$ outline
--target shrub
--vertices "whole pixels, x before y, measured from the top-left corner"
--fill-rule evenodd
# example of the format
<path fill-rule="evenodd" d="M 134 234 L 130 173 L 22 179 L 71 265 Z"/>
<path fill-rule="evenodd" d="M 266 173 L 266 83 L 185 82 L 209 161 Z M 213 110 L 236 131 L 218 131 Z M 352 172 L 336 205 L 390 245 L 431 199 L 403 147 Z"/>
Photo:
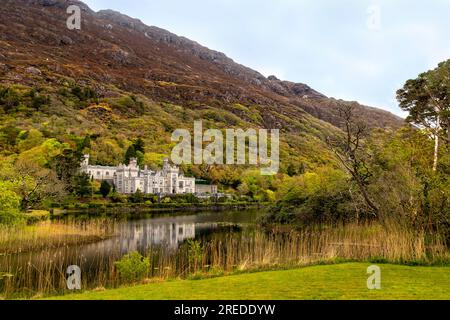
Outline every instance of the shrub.
<path fill-rule="evenodd" d="M 28 212 L 27 212 L 25 216 L 28 224 L 31 224 L 36 223 L 42 221 L 48 220 L 50 217 L 50 212 L 45 210 L 32 210 Z"/>
<path fill-rule="evenodd" d="M 122 257 L 122 259 L 114 263 L 119 273 L 121 278 L 127 281 L 135 281 L 142 280 L 148 273 L 150 266 L 150 259 L 143 257 L 138 251 L 133 251 Z"/>
<path fill-rule="evenodd" d="M 0 181 L 0 224 L 13 224 L 19 221 L 22 216 L 19 212 L 20 202 L 20 198 L 12 189 L 13 187 L 11 183 Z"/>
<path fill-rule="evenodd" d="M 193 273 L 197 272 L 201 264 L 203 256 L 203 248 L 200 242 L 196 240 L 190 239 L 187 240 L 188 251 L 188 255 L 190 268 Z"/>
<path fill-rule="evenodd" d="M 116 192 L 115 192 L 111 194 L 110 198 L 113 203 L 127 203 L 127 196 L 120 194 Z"/>

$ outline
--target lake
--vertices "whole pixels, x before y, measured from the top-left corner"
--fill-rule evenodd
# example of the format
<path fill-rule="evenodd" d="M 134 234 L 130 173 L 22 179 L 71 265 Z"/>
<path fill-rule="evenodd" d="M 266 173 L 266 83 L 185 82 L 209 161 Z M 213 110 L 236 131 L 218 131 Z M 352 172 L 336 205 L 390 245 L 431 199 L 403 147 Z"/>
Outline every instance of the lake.
<path fill-rule="evenodd" d="M 399 228 L 390 229 L 377 224 L 317 225 L 296 229 L 286 226 L 270 230 L 262 229 L 256 221 L 264 212 L 260 209 L 193 213 L 139 215 L 132 213 L 115 215 L 111 213 L 91 216 L 85 212 L 59 218 L 47 225 L 48 235 L 61 234 L 57 241 L 42 240 L 38 237 L 31 238 L 32 247 L 23 242 L 29 236 L 25 232 L 19 245 L 13 241 L 5 245 L 5 238 L 16 239 L 21 230 L 0 233 L 0 242 L 13 253 L 0 255 L 0 296 L 11 298 L 32 297 L 36 295 L 53 295 L 67 293 L 68 266 L 78 266 L 81 271 L 81 289 L 86 290 L 110 288 L 130 283 L 117 268 L 116 263 L 128 253 L 137 251 L 149 260 L 149 266 L 145 266 L 146 282 L 170 279 L 202 278 L 244 271 L 294 267 L 319 263 L 327 263 L 342 259 L 348 259 L 365 261 L 382 258 L 392 262 L 412 261 L 421 257 L 447 257 L 448 249 L 439 237 L 425 244 L 423 237 L 412 231 L 408 232 Z M 103 238 L 95 237 L 86 242 L 76 236 L 97 235 L 100 230 Z"/>
<path fill-rule="evenodd" d="M 27 252 L 11 254 L 0 256 L 0 272 L 5 272 L 14 276 L 0 282 L 4 292 L 7 285 L 12 290 L 24 287 L 31 292 L 52 291 L 58 293 L 65 290 L 66 269 L 70 266 L 75 265 L 81 268 L 84 286 L 90 288 L 103 285 L 117 285 L 117 275 L 114 269 L 114 263 L 127 253 L 137 251 L 143 255 L 149 257 L 152 262 L 151 276 L 178 275 L 183 273 L 184 265 L 189 259 L 189 248 L 186 244 L 190 240 L 196 240 L 201 245 L 209 243 L 213 239 L 222 239 L 255 230 L 257 218 L 263 213 L 261 209 L 246 210 L 167 214 L 154 214 L 150 216 L 135 216 L 128 214 L 126 218 L 120 215 L 116 215 L 106 219 L 106 223 L 113 225 L 114 235 L 103 240 L 87 244 L 65 245 Z M 75 222 L 82 227 L 98 219 L 105 223 L 105 217 L 90 216 L 81 214 L 73 214 L 57 219 L 58 223 L 64 222 L 71 223 Z"/>

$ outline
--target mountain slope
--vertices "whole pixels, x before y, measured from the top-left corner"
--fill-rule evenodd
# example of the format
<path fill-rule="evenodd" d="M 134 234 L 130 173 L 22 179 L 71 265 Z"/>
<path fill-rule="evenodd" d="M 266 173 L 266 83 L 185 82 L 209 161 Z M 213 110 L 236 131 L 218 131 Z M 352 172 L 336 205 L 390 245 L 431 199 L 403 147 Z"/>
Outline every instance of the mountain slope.
<path fill-rule="evenodd" d="M 320 119 L 339 125 L 336 119 L 336 101 L 328 98 L 305 85 L 281 81 L 273 77 L 266 78 L 257 72 L 234 62 L 222 53 L 210 50 L 188 39 L 177 36 L 160 28 L 147 26 L 140 21 L 110 10 L 106 10 L 95 13 L 82 3 L 77 1 L 46 0 L 8 1 L 3 3 L 0 14 L 2 41 L 5 45 L 0 51 L 7 65 L 18 69 L 32 63 L 47 75 L 46 70 L 73 77 L 91 78 L 100 83 L 112 83 L 125 90 L 144 94 L 156 101 L 166 100 L 181 104 L 191 102 L 213 104 L 218 101 L 220 105 L 224 103 L 237 103 L 267 105 L 283 105 L 302 109 Z M 367 108 L 356 104 L 370 126 L 389 126 L 396 127 L 401 123 L 401 119 L 385 111 Z M 82 7 L 82 31 L 70 31 L 64 26 L 68 16 L 64 8 L 73 3 Z M 9 80 L 16 75 L 7 73 L 2 76 Z"/>
<path fill-rule="evenodd" d="M 294 167 L 294 172 L 335 162 L 324 142 L 327 136 L 339 134 L 337 112 L 338 105 L 346 102 L 331 99 L 304 84 L 281 81 L 274 77 L 266 78 L 257 72 L 234 62 L 222 53 L 210 50 L 192 41 L 156 27 L 150 27 L 137 20 L 110 10 L 94 12 L 80 1 L 44 0 L 3 0 L 0 9 L 0 138 L 8 142 L 0 143 L 2 154 L 7 155 L 26 152 L 30 154 L 39 152 L 40 145 L 31 145 L 32 149 L 20 147 L 22 136 L 10 128 L 25 132 L 36 129 L 46 138 L 73 144 L 77 137 L 90 135 L 93 141 L 90 151 L 93 161 L 102 164 L 116 164 L 123 160 L 123 153 L 133 138 L 143 137 L 147 146 L 146 162 L 151 163 L 170 153 L 173 144 L 169 139 L 174 128 L 192 128 L 194 120 L 203 119 L 205 128 L 253 127 L 281 129 L 281 150 L 282 170 Z M 370 127 L 399 127 L 403 121 L 387 112 L 353 103 Z M 78 4 L 82 9 L 82 30 L 69 30 L 66 26 L 66 7 L 71 4 Z"/>

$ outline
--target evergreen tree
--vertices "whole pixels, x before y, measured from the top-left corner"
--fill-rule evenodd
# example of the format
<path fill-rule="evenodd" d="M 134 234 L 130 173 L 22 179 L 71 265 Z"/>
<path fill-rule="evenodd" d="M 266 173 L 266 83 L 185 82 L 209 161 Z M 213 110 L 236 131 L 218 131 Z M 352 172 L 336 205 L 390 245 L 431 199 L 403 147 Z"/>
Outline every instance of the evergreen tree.
<path fill-rule="evenodd" d="M 127 150 L 125 156 L 125 161 L 124 161 L 127 166 L 130 162 L 131 157 L 132 158 L 136 158 L 136 151 L 134 145 L 131 145 Z"/>
<path fill-rule="evenodd" d="M 104 181 L 102 181 L 100 188 L 100 193 L 102 194 L 103 198 L 106 198 L 109 194 L 111 191 L 111 186 L 108 182 Z"/>
<path fill-rule="evenodd" d="M 145 144 L 142 138 L 138 138 L 134 143 L 134 148 L 136 152 L 140 152 L 144 154 L 145 154 Z"/>

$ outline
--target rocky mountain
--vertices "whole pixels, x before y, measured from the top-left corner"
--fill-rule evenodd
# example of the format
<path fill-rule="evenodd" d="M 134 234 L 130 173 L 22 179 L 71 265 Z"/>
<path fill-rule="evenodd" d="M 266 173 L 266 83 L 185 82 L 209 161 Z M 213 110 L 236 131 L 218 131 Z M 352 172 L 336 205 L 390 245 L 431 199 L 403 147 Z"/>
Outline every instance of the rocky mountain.
<path fill-rule="evenodd" d="M 335 162 L 324 141 L 328 136 L 340 133 L 337 107 L 343 104 L 353 104 L 361 118 L 371 127 L 396 128 L 402 125 L 403 120 L 385 111 L 327 97 L 304 84 L 279 80 L 274 75 L 267 78 L 256 71 L 235 62 L 224 54 L 207 48 L 193 41 L 110 10 L 95 12 L 81 1 L 45 0 L 3 0 L 0 7 L 0 156 L 27 153 L 27 157 L 49 152 L 47 144 L 40 145 L 42 137 L 73 145 L 80 137 L 91 136 L 92 142 L 90 150 L 92 161 L 101 164 L 116 164 L 123 160 L 123 153 L 134 138 L 141 137 L 145 140 L 148 164 L 168 155 L 173 145 L 170 139 L 171 133 L 175 128 L 192 128 L 194 120 L 202 119 L 207 127 L 226 128 L 232 127 L 281 128 L 281 150 L 282 170 L 301 170 Z M 81 30 L 69 30 L 65 24 L 69 15 L 65 10 L 73 3 L 81 8 Z M 39 137 L 30 142 L 19 144 L 33 135 Z M 38 160 L 45 165 L 42 155 Z"/>
<path fill-rule="evenodd" d="M 106 95 L 104 84 L 114 84 L 120 89 L 143 94 L 155 101 L 169 101 L 184 105 L 194 103 L 217 105 L 234 103 L 279 106 L 281 112 L 282 106 L 301 109 L 320 119 L 335 125 L 340 125 L 336 119 L 336 108 L 338 101 L 329 98 L 304 84 L 282 81 L 273 76 L 267 78 L 256 71 L 234 62 L 224 54 L 207 48 L 193 41 L 153 26 L 147 26 L 140 21 L 111 10 L 95 12 L 83 3 L 78 1 L 46 0 L 4 0 L 0 9 L 0 69 L 2 82 L 30 82 L 23 75 L 31 72 L 37 81 L 57 82 L 67 75 L 81 82 L 97 83 L 100 95 Z M 355 104 L 371 127 L 396 127 L 402 123 L 401 119 L 387 112 Z M 82 7 L 82 30 L 69 30 L 66 26 L 66 9 L 71 3 Z"/>

